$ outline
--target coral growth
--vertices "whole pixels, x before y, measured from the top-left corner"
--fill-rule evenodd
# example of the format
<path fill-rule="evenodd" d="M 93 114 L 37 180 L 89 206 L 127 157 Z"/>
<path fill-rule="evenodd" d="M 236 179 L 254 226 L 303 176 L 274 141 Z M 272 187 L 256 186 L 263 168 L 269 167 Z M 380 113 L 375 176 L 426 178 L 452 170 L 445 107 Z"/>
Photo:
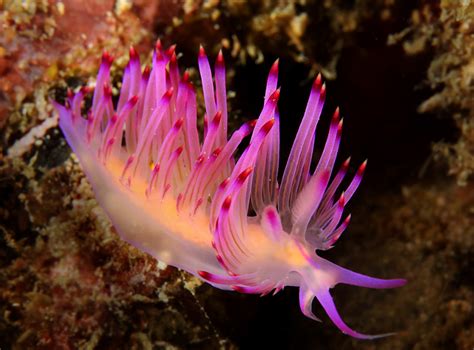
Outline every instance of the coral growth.
<path fill-rule="evenodd" d="M 4 124 L 11 109 L 17 109 L 33 95 L 37 95 L 38 90 L 74 72 L 80 76 L 80 72 L 89 72 L 96 67 L 89 64 L 95 61 L 90 60 L 91 54 L 109 48 L 120 48 L 122 40 L 135 43 L 144 41 L 146 32 L 140 27 L 140 23 L 133 13 L 116 9 L 112 0 L 104 1 L 89 0 L 85 1 L 69 0 L 63 2 L 35 1 L 6 1 L 0 2 L 0 27 L 2 31 L 0 37 L 0 126 Z M 35 124 L 35 120 L 21 120 L 21 127 L 28 128 Z M 126 48 L 122 48 L 122 52 L 126 52 Z"/>
<path fill-rule="evenodd" d="M 60 167 L 50 168 L 47 164 L 35 162 L 32 167 L 20 161 L 4 161 L 0 169 L 2 205 L 0 212 L 2 233 L 0 263 L 0 283 L 2 287 L 0 295 L 0 311 L 3 316 L 0 322 L 2 344 L 15 344 L 20 348 L 147 348 L 151 346 L 160 348 L 181 347 L 191 343 L 198 348 L 217 348 L 226 342 L 216 334 L 194 295 L 195 286 L 199 285 L 196 280 L 164 265 L 118 240 L 105 215 L 97 206 L 90 187 L 81 174 L 77 163 L 70 159 Z M 37 152 L 35 158 L 40 159 L 58 147 L 53 143 Z M 67 157 L 68 150 L 64 147 L 63 151 Z"/>
<path fill-rule="evenodd" d="M 440 142 L 434 145 L 434 154 L 447 160 L 450 174 L 455 175 L 459 184 L 465 185 L 474 172 L 474 24 L 474 4 L 470 1 L 455 1 L 443 0 L 438 4 L 428 4 L 413 12 L 411 18 L 412 25 L 400 33 L 391 37 L 391 43 L 403 41 L 403 46 L 408 55 L 420 54 L 425 51 L 432 51 L 434 56 L 428 69 L 427 76 L 429 87 L 436 92 L 428 99 L 420 104 L 419 113 L 426 113 L 431 112 L 454 120 L 459 130 L 459 135 L 456 142 Z"/>

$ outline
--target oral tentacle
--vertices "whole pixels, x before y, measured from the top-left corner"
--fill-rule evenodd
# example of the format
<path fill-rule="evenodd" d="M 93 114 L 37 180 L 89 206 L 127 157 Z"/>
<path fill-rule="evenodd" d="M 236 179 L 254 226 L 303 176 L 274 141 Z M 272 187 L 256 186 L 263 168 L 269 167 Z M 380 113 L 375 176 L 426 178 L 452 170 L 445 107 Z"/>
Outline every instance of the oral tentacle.
<path fill-rule="evenodd" d="M 321 321 L 318 317 L 316 317 L 312 311 L 312 304 L 315 297 L 315 296 L 309 288 L 304 284 L 302 284 L 299 289 L 299 301 L 301 312 L 307 317 L 316 321 L 322 322 Z"/>
<path fill-rule="evenodd" d="M 369 335 L 357 332 L 352 329 L 344 322 L 339 314 L 335 305 L 332 297 L 328 289 L 323 288 L 315 291 L 315 296 L 323 307 L 325 311 L 331 320 L 343 333 L 359 339 L 375 339 L 390 336 L 396 333 L 389 333 L 374 335 Z"/>

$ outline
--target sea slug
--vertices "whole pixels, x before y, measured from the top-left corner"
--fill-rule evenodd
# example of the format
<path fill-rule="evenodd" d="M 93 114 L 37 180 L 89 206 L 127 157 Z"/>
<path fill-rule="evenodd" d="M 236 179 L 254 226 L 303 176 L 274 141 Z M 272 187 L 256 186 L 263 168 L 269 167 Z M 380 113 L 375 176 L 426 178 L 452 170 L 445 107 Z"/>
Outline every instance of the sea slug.
<path fill-rule="evenodd" d="M 90 90 L 86 87 L 68 95 L 65 105 L 53 102 L 59 114 L 59 124 L 68 142 L 78 157 L 83 169 L 94 189 L 96 197 L 123 239 L 159 260 L 187 271 L 218 288 L 246 293 L 265 294 L 278 291 L 287 286 L 299 287 L 299 303 L 304 316 L 317 320 L 312 311 L 312 300 L 317 298 L 330 318 L 342 332 L 357 338 L 373 339 L 384 335 L 364 335 L 349 328 L 340 317 L 329 291 L 338 283 L 373 288 L 393 288 L 406 284 L 404 279 L 377 279 L 347 270 L 318 256 L 316 251 L 330 249 L 348 226 L 350 216 L 342 217 L 345 206 L 360 184 L 366 163 L 362 163 L 345 190 L 340 188 L 349 166 L 348 158 L 337 171 L 333 171 L 341 136 L 342 122 L 337 108 L 332 118 L 324 148 L 315 169 L 311 170 L 316 127 L 324 104 L 326 89 L 320 74 L 314 81 L 304 114 L 279 185 L 278 178 L 280 136 L 278 102 L 281 90 L 277 88 L 278 60 L 273 64 L 268 77 L 262 110 L 258 119 L 245 123 L 228 137 L 225 71 L 223 53 L 218 53 L 213 74 L 204 50 L 200 48 L 198 62 L 206 112 L 204 118 L 203 137 L 198 133 L 196 93 L 186 70 L 181 76 L 174 46 L 164 49 L 159 40 L 154 51 L 152 66 L 142 69 L 138 53 L 131 47 L 129 64 L 125 67 L 119 99 L 113 103 L 110 76 L 112 57 L 105 51 L 98 74 L 91 106 L 85 118 L 80 114 L 85 96 Z M 238 159 L 233 158 L 238 147 L 247 136 L 250 142 Z"/>

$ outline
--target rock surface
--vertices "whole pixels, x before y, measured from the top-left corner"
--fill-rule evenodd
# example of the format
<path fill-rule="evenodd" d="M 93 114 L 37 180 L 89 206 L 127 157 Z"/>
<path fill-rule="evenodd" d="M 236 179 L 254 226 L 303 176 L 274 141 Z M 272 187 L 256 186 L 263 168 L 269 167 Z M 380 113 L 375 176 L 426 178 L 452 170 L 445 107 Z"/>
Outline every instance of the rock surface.
<path fill-rule="evenodd" d="M 219 349 L 270 347 L 306 349 L 472 349 L 474 345 L 474 286 L 472 276 L 474 265 L 474 130 L 474 5 L 468 1 L 404 1 L 286 0 L 216 1 L 160 0 L 84 1 L 0 1 L 0 251 L 0 348 L 10 349 L 50 348 L 61 349 Z M 315 323 L 299 313 L 296 290 L 288 289 L 274 297 L 261 298 L 217 290 L 176 269 L 165 266 L 120 240 L 96 201 L 79 165 L 52 119 L 49 98 L 63 99 L 67 90 L 93 81 L 102 50 L 108 49 L 116 58 L 112 72 L 118 82 L 132 43 L 145 60 L 158 35 L 166 44 L 177 43 L 182 65 L 195 67 L 198 44 L 203 44 L 212 56 L 223 46 L 228 67 L 231 112 L 237 125 L 257 115 L 267 70 L 276 57 L 281 57 L 282 118 L 282 147 L 288 150 L 305 105 L 309 82 L 315 71 L 322 71 L 330 88 L 327 116 L 337 104 L 346 118 L 342 155 L 352 154 L 355 160 L 370 158 L 367 176 L 351 207 L 354 221 L 340 243 L 326 255 L 341 265 L 379 277 L 406 277 L 409 285 L 394 291 L 374 291 L 340 286 L 332 293 L 347 323 L 360 331 L 372 333 L 398 331 L 397 335 L 368 343 L 345 337 L 333 327 L 318 304 L 313 309 L 325 323 Z"/>

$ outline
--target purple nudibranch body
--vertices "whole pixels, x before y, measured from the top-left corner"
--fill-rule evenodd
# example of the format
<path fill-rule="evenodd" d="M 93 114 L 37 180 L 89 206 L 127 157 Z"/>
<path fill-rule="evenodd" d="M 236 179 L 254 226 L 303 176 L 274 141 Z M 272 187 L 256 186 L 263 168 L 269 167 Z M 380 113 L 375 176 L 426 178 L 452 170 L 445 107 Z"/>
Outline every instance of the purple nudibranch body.
<path fill-rule="evenodd" d="M 204 50 L 200 48 L 198 62 L 206 111 L 204 119 L 204 135 L 200 137 L 197 126 L 196 94 L 187 72 L 180 76 L 174 45 L 165 50 L 158 41 L 153 57 L 152 68 L 142 68 L 137 52 L 132 47 L 129 62 L 125 69 L 118 103 L 113 104 L 109 75 L 113 57 L 104 52 L 98 74 L 91 107 L 86 118 L 81 116 L 82 102 L 89 89 L 84 87 L 76 93 L 69 93 L 65 106 L 53 102 L 60 115 L 60 126 L 69 144 L 77 155 L 98 200 L 123 239 L 159 260 L 187 271 L 218 288 L 246 293 L 265 294 L 279 291 L 286 286 L 298 287 L 301 310 L 307 317 L 318 320 L 312 312 L 312 299 L 317 298 L 330 318 L 342 332 L 357 338 L 374 338 L 386 335 L 364 335 L 349 328 L 340 317 L 329 291 L 339 283 L 371 288 L 393 288 L 406 284 L 404 279 L 378 279 L 347 270 L 318 256 L 316 251 L 330 249 L 348 226 L 350 216 L 342 217 L 344 208 L 360 184 L 366 163 L 362 164 L 340 196 L 341 184 L 349 167 L 349 159 L 333 172 L 343 127 L 338 108 L 334 113 L 320 160 L 312 172 L 311 167 L 316 127 L 324 104 L 326 89 L 319 74 L 314 82 L 304 114 L 279 185 L 278 178 L 280 133 L 277 103 L 280 93 L 278 86 L 278 60 L 272 67 L 268 77 L 261 115 L 254 121 L 245 123 L 228 138 L 225 69 L 222 51 L 217 57 L 213 74 Z M 250 137 L 249 145 L 238 159 L 234 159 L 234 152 L 245 137 Z"/>

